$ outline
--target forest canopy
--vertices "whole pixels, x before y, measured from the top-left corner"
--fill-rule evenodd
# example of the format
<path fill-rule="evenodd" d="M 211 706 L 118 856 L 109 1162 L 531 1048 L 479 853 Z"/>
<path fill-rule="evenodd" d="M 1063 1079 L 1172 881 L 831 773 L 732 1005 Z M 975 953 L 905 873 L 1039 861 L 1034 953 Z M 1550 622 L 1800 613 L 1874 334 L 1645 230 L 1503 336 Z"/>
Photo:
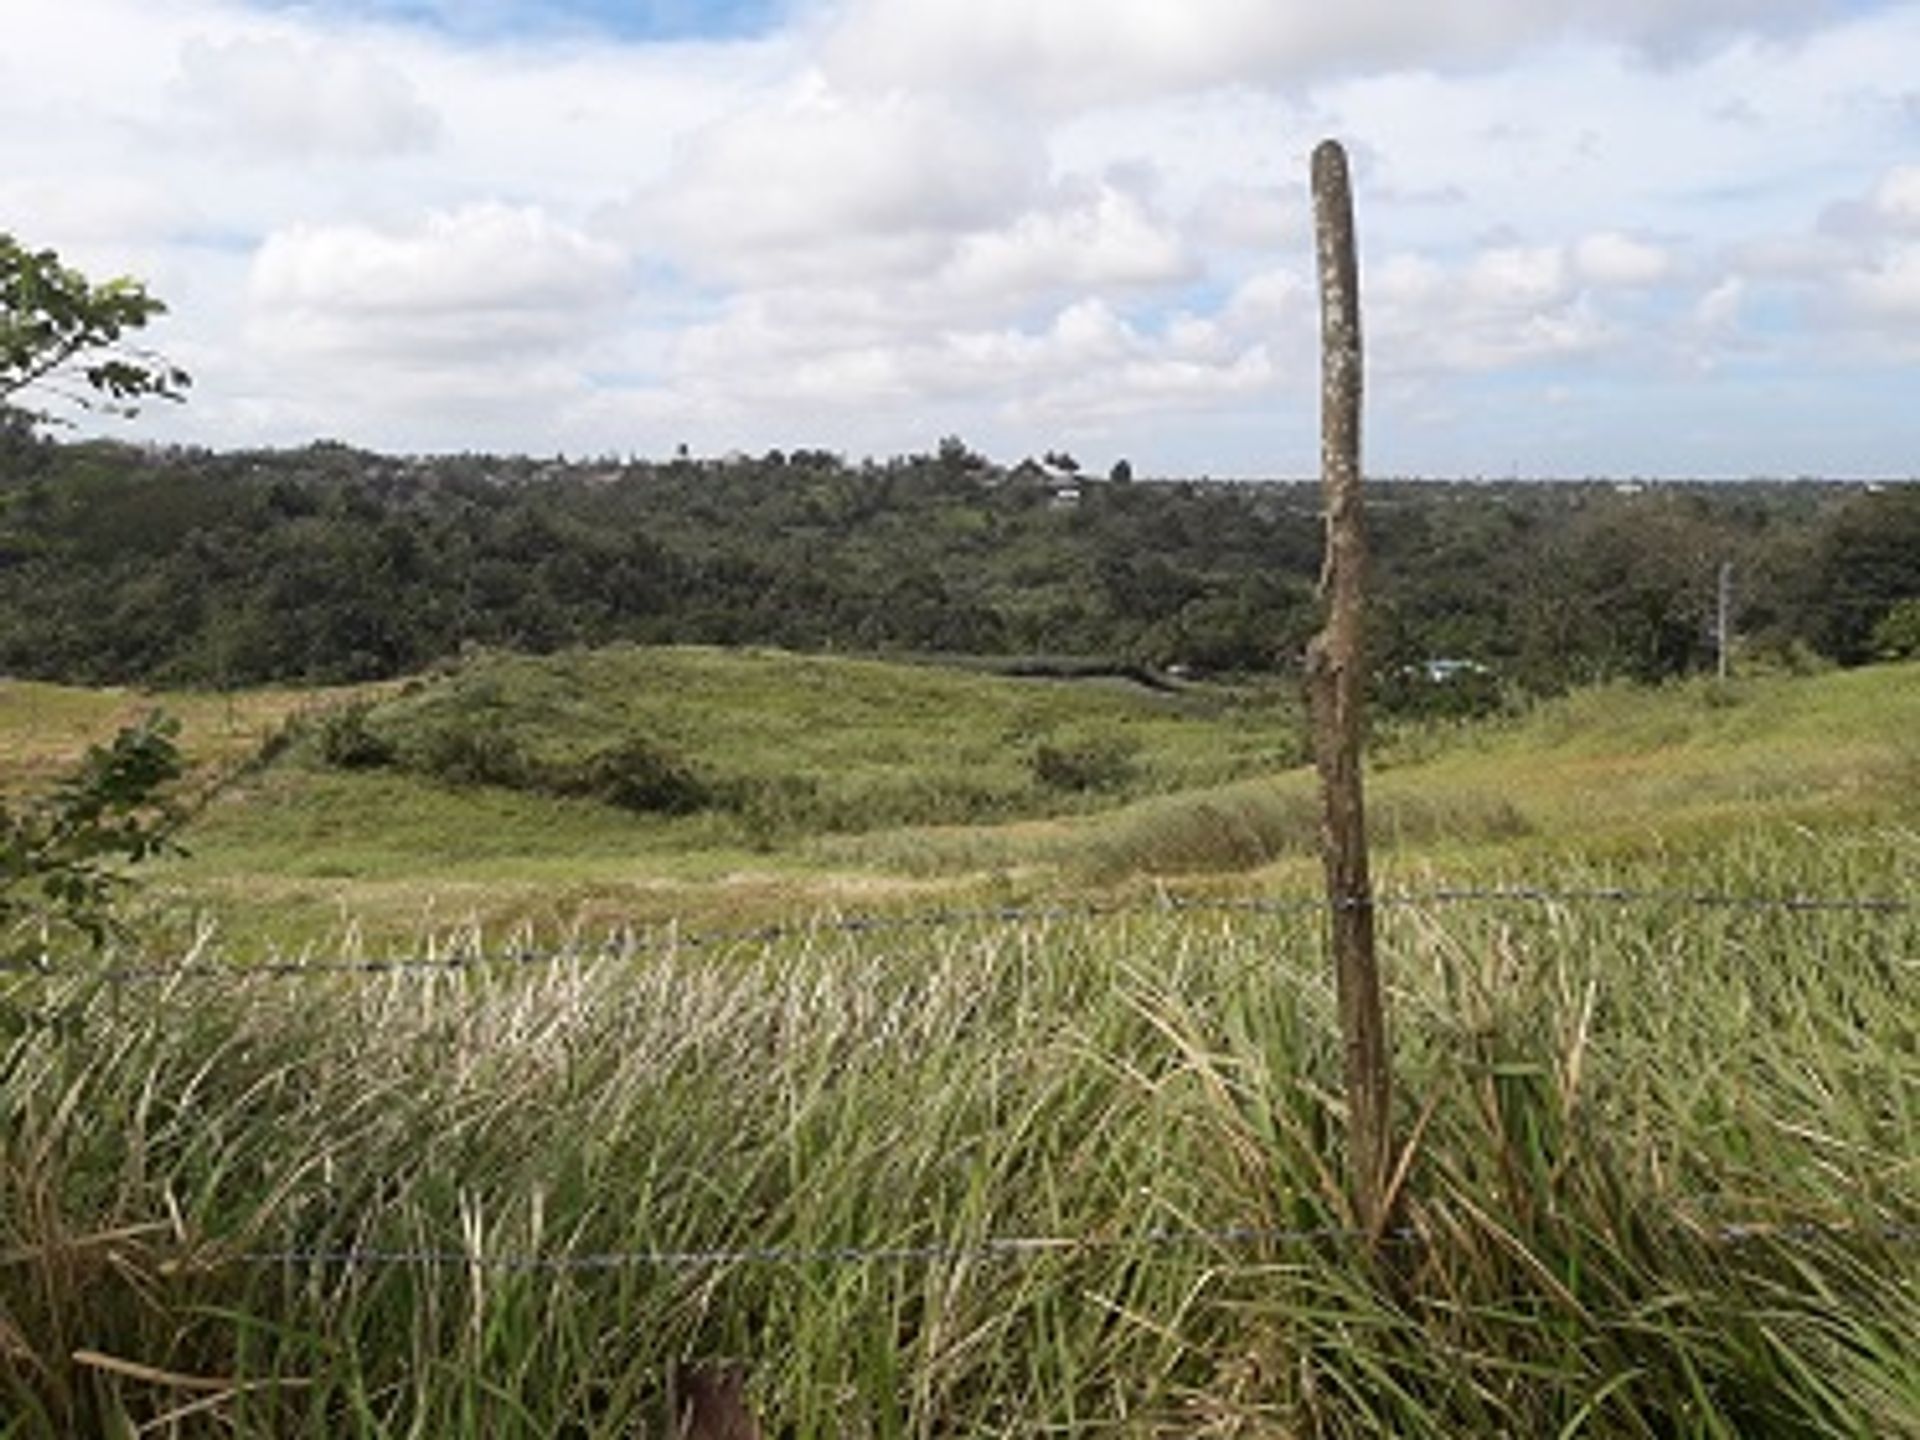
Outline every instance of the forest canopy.
<path fill-rule="evenodd" d="M 51 442 L 18 425 L 0 431 L 0 667 L 12 673 L 75 681 L 220 685 L 367 679 L 412 671 L 474 644 L 536 651 L 619 640 L 1080 658 L 1208 672 L 1286 671 L 1317 624 L 1318 488 L 1306 483 L 1118 482 L 1029 462 L 1003 469 L 953 441 L 925 454 L 854 464 L 823 450 L 663 462 L 569 461 L 472 455 L 396 459 L 323 442 L 299 450 L 228 452 Z M 1468 660 L 1504 685 L 1542 691 L 1609 676 L 1656 680 L 1713 664 L 1717 570 L 1732 564 L 1734 626 L 1747 653 L 1864 662 L 1902 633 L 1898 607 L 1920 596 L 1920 486 L 1805 483 L 1628 484 L 1369 482 L 1369 520 L 1375 554 L 1374 661 L 1387 689 L 1420 690 L 1430 660 Z"/>

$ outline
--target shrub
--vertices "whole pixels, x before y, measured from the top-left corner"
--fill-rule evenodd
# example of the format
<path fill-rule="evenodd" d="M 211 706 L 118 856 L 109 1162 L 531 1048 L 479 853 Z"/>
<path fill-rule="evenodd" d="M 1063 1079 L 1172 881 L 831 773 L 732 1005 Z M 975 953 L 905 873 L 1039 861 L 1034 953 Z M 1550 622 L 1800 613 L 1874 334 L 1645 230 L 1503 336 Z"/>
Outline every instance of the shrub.
<path fill-rule="evenodd" d="M 545 788 L 564 794 L 587 795 L 624 809 L 645 813 L 677 815 L 694 813 L 715 803 L 714 787 L 679 755 L 644 736 L 632 735 L 550 776 Z"/>
<path fill-rule="evenodd" d="M 1078 792 L 1119 790 L 1137 778 L 1136 744 L 1112 737 L 1098 737 L 1064 744 L 1042 743 L 1028 756 L 1028 766 L 1035 780 L 1048 789 Z"/>
<path fill-rule="evenodd" d="M 1127 816 L 1124 822 L 1095 837 L 1080 861 L 1089 878 L 1107 882 L 1140 873 L 1165 875 L 1236 872 L 1254 869 L 1288 853 L 1310 853 L 1316 842 L 1320 806 L 1312 794 L 1275 791 L 1265 786 L 1243 786 L 1155 802 Z"/>
<path fill-rule="evenodd" d="M 419 736 L 406 759 L 408 769 L 457 785 L 493 785 L 511 788 L 531 788 L 532 769 L 519 743 L 506 732 L 478 723 L 456 721 L 428 730 Z"/>
<path fill-rule="evenodd" d="M 1876 656 L 1890 660 L 1920 656 L 1920 598 L 1899 601 L 1879 619 L 1872 632 L 1871 645 Z"/>
<path fill-rule="evenodd" d="M 318 742 L 322 760 L 331 767 L 352 770 L 381 768 L 393 764 L 396 758 L 395 748 L 391 742 L 372 729 L 369 723 L 370 704 L 362 700 L 326 714 L 319 723 Z"/>
<path fill-rule="evenodd" d="M 721 789 L 721 802 L 740 817 L 757 842 L 770 842 L 774 837 L 817 828 L 831 828 L 824 823 L 831 818 L 829 807 L 823 807 L 818 780 L 810 775 L 778 774 L 731 779 Z"/>

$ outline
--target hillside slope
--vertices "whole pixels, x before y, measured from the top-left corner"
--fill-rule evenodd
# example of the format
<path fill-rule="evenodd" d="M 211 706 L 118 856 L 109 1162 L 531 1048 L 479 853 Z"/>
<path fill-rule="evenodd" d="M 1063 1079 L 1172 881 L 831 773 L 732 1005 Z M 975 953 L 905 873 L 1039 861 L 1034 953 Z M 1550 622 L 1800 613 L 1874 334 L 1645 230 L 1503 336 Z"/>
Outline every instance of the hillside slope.
<path fill-rule="evenodd" d="M 221 698 L 0 686 L 0 748 L 13 775 L 43 774 L 87 738 L 152 702 L 182 713 L 203 780 L 259 748 L 275 758 L 229 782 L 188 831 L 189 856 L 158 869 L 153 899 L 172 938 L 209 917 L 235 943 L 408 945 L 451 927 L 563 929 L 675 918 L 750 919 L 830 907 L 1069 894 L 1121 885 L 1298 889 L 1313 884 L 1316 802 L 1289 696 L 1199 687 L 1172 696 L 1117 680 L 1064 682 L 784 652 L 624 647 L 535 658 L 489 654 L 379 692 L 271 692 Z M 1370 811 L 1383 876 L 1529 875 L 1568 857 L 1684 865 L 1689 854 L 1804 832 L 1877 836 L 1910 831 L 1920 814 L 1920 664 L 1787 678 L 1579 692 L 1504 721 L 1383 731 L 1374 750 Z"/>

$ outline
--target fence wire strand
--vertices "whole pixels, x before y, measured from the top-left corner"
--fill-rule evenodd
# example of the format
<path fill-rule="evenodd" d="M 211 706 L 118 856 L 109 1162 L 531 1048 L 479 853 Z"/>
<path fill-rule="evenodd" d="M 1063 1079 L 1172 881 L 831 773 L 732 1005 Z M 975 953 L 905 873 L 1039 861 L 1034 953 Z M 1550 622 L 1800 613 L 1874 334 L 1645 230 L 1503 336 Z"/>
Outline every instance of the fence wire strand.
<path fill-rule="evenodd" d="M 995 1236 L 976 1241 L 868 1246 L 773 1245 L 537 1253 L 448 1248 L 352 1247 L 247 1251 L 202 1259 L 202 1265 L 349 1269 L 465 1267 L 505 1273 L 569 1273 L 769 1267 L 925 1265 L 1001 1262 L 1117 1251 L 1163 1254 L 1180 1249 L 1250 1250 L 1335 1245 L 1418 1246 L 1429 1238 L 1413 1227 L 1399 1227 L 1376 1237 L 1362 1228 L 1330 1224 L 1296 1228 L 1151 1229 L 1130 1234 Z M 1118 918 L 1204 914 L 1269 916 L 1323 914 L 1330 906 L 1325 896 L 1199 897 L 1163 894 L 1144 900 L 966 907 L 816 916 L 805 920 L 734 929 L 684 930 L 676 922 L 615 932 L 599 943 L 493 950 L 457 947 L 442 955 L 330 960 L 192 961 L 88 971 L 32 961 L 0 961 L 0 971 L 53 977 L 86 975 L 112 982 L 206 978 L 254 979 L 462 972 L 487 967 L 532 967 L 626 959 L 692 949 L 778 943 L 815 937 L 1000 925 L 1068 924 Z M 1667 888 L 1489 885 L 1389 891 L 1352 903 L 1387 909 L 1464 905 L 1651 906 L 1789 913 L 1837 912 L 1887 916 L 1912 914 L 1917 902 L 1909 896 L 1774 894 Z M 1679 1227 L 1704 1244 L 1735 1245 L 1865 1239 L 1903 1245 L 1920 1241 L 1920 1227 L 1741 1220 L 1684 1224 Z"/>
<path fill-rule="evenodd" d="M 1193 1230 L 1153 1230 L 1130 1235 L 1025 1235 L 990 1237 L 970 1243 L 947 1242 L 869 1247 L 772 1245 L 675 1250 L 606 1251 L 551 1254 L 487 1253 L 468 1249 L 403 1249 L 353 1248 L 249 1252 L 233 1258 L 239 1263 L 258 1266 L 303 1265 L 342 1268 L 454 1265 L 506 1271 L 582 1271 L 617 1269 L 697 1269 L 748 1266 L 793 1267 L 940 1264 L 1010 1260 L 1062 1254 L 1211 1247 L 1236 1248 L 1358 1242 L 1368 1238 L 1364 1230 L 1330 1225 L 1292 1229 L 1245 1227 Z M 1386 1243 L 1409 1243 L 1417 1237 L 1410 1229 L 1383 1236 Z"/>
<path fill-rule="evenodd" d="M 772 1245 L 673 1250 L 593 1251 L 546 1254 L 443 1248 L 390 1249 L 374 1248 L 296 1249 L 245 1252 L 228 1258 L 227 1263 L 259 1267 L 312 1267 L 340 1269 L 461 1267 L 512 1273 L 570 1273 L 627 1269 L 678 1270 L 748 1267 L 798 1268 L 932 1265 L 1021 1260 L 1049 1256 L 1136 1251 L 1151 1254 L 1183 1249 L 1282 1249 L 1324 1245 L 1414 1247 L 1430 1238 L 1416 1227 L 1398 1226 L 1376 1237 L 1361 1227 L 1326 1225 L 1300 1228 L 1241 1227 L 1151 1230 L 1129 1235 L 1026 1235 L 991 1237 L 968 1243 L 949 1242 L 871 1247 Z M 1853 1225 L 1799 1221 L 1740 1221 L 1684 1227 L 1699 1242 L 1730 1247 L 1771 1241 L 1796 1245 L 1818 1240 L 1866 1239 L 1902 1245 L 1920 1241 L 1920 1228 L 1898 1225 Z"/>
<path fill-rule="evenodd" d="M 632 958 L 643 954 L 754 944 L 772 944 L 830 934 L 846 935 L 1003 924 L 1061 924 L 1134 916 L 1196 914 L 1294 915 L 1324 912 L 1336 904 L 1380 910 L 1480 904 L 1639 906 L 1791 913 L 1852 913 L 1893 916 L 1913 913 L 1918 902 L 1907 896 L 1865 895 L 1749 894 L 1725 891 L 1600 886 L 1568 888 L 1532 885 L 1443 886 L 1330 902 L 1323 896 L 1216 898 L 1163 895 L 1145 900 L 951 908 L 818 916 L 807 920 L 725 930 L 699 931 L 668 922 L 644 931 L 627 928 L 596 944 L 503 949 L 450 947 L 450 953 L 377 958 L 187 961 L 85 970 L 40 958 L 0 960 L 0 973 L 87 976 L 114 983 L 201 978 L 265 979 L 313 976 L 453 972 L 485 968 L 537 967 Z"/>

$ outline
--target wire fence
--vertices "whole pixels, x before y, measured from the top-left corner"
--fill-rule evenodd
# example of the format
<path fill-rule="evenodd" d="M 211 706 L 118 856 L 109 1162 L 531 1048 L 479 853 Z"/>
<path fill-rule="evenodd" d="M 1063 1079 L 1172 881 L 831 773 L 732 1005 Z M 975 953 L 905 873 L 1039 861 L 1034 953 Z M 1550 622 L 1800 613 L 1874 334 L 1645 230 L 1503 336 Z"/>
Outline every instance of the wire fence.
<path fill-rule="evenodd" d="M 1185 1230 L 1159 1229 L 1124 1235 L 1025 1235 L 988 1237 L 972 1242 L 935 1242 L 915 1245 L 843 1246 L 770 1245 L 692 1249 L 489 1254 L 473 1248 L 401 1249 L 353 1248 L 246 1252 L 233 1258 L 237 1263 L 257 1266 L 288 1265 L 338 1268 L 463 1266 L 510 1272 L 564 1272 L 627 1269 L 673 1270 L 762 1267 L 929 1265 L 1018 1260 L 1050 1255 L 1138 1250 L 1147 1252 L 1209 1247 L 1227 1249 L 1358 1243 L 1369 1238 L 1366 1231 L 1350 1227 L 1330 1225 L 1292 1229 L 1245 1227 Z M 1382 1243 L 1411 1244 L 1418 1238 L 1410 1228 L 1381 1237 Z"/>
<path fill-rule="evenodd" d="M 53 976 L 85 974 L 115 983 L 203 978 L 256 979 L 461 972 L 487 967 L 534 967 L 624 959 L 691 949 L 779 943 L 820 937 L 965 927 L 1083 923 L 1115 918 L 1188 915 L 1305 916 L 1329 910 L 1326 896 L 1198 897 L 1163 893 L 1147 899 L 962 907 L 815 916 L 801 921 L 705 931 L 669 922 L 648 929 L 624 928 L 595 943 L 544 948 L 455 946 L 446 953 L 385 958 L 195 961 L 86 970 L 30 960 L 0 963 L 0 972 Z M 671 1271 L 743 1267 L 886 1266 L 986 1263 L 1121 1250 L 1157 1254 L 1180 1250 L 1279 1250 L 1318 1246 L 1419 1247 L 1433 1237 L 1405 1226 L 1377 1235 L 1358 1227 L 1327 1224 L 1294 1228 L 1238 1227 L 1146 1230 L 1126 1234 L 990 1236 L 979 1240 L 864 1246 L 753 1245 L 734 1247 L 491 1253 L 473 1246 L 405 1248 L 347 1247 L 247 1251 L 197 1260 L 198 1264 L 356 1269 L 463 1267 L 501 1273 L 576 1273 L 633 1270 Z M 1386 891 L 1357 903 L 1383 910 L 1473 905 L 1660 907 L 1799 914 L 1848 913 L 1870 916 L 1906 916 L 1920 909 L 1920 900 L 1901 895 L 1843 895 L 1602 886 L 1489 885 Z M 1740 1220 L 1675 1226 L 1699 1242 L 1717 1245 L 1852 1240 L 1904 1245 L 1920 1241 L 1920 1227 L 1885 1224 Z"/>
<path fill-rule="evenodd" d="M 990 1263 L 1119 1251 L 1150 1255 L 1179 1250 L 1281 1250 L 1328 1246 L 1418 1248 L 1434 1237 L 1414 1226 L 1397 1226 L 1377 1236 L 1361 1227 L 1330 1224 L 1295 1228 L 1229 1227 L 1206 1229 L 1154 1229 L 1128 1234 L 991 1236 L 976 1241 L 870 1246 L 761 1245 L 757 1246 L 536 1253 L 507 1251 L 490 1253 L 478 1247 L 400 1248 L 354 1247 L 249 1251 L 226 1257 L 226 1263 L 258 1267 L 308 1267 L 343 1269 L 458 1267 L 505 1273 L 571 1273 L 622 1270 L 698 1270 L 740 1268 L 869 1267 Z M 1903 1246 L 1920 1241 L 1920 1228 L 1903 1225 L 1744 1220 L 1679 1227 L 1700 1243 L 1717 1246 L 1856 1240 Z"/>
<path fill-rule="evenodd" d="M 114 983 L 203 978 L 258 979 L 449 972 L 486 968 L 536 967 L 632 958 L 649 953 L 784 942 L 821 936 L 984 926 L 1076 923 L 1131 916 L 1195 914 L 1306 915 L 1346 905 L 1380 910 L 1434 908 L 1474 904 L 1632 907 L 1636 906 L 1789 913 L 1850 913 L 1899 917 L 1920 910 L 1920 900 L 1906 896 L 1736 892 L 1679 888 L 1496 886 L 1449 886 L 1383 892 L 1372 897 L 1330 902 L 1325 896 L 1197 897 L 1162 894 L 1146 899 L 923 909 L 911 911 L 825 914 L 802 920 L 739 928 L 700 930 L 669 921 L 648 928 L 622 927 L 596 943 L 496 948 L 452 943 L 444 953 L 342 958 L 268 956 L 257 960 L 192 960 L 83 969 L 42 956 L 0 961 L 0 973 L 86 976 Z"/>

